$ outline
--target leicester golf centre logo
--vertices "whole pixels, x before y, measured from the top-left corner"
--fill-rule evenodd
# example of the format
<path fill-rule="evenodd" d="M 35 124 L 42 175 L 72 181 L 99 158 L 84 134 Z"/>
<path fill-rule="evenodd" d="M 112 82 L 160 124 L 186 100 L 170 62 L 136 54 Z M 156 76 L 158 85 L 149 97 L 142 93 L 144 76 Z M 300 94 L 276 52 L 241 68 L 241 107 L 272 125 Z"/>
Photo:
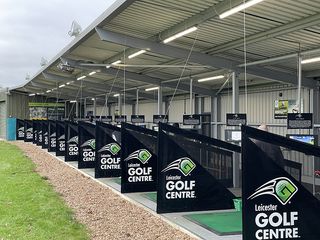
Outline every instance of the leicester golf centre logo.
<path fill-rule="evenodd" d="M 258 188 L 255 191 L 248 199 L 253 199 L 259 196 L 264 195 L 271 195 L 275 197 L 282 205 L 286 205 L 295 194 L 297 193 L 298 189 L 293 182 L 289 179 L 285 177 L 280 177 L 269 181 Z"/>
<path fill-rule="evenodd" d="M 93 149 L 95 149 L 95 139 L 91 139 L 89 140 L 88 140 L 81 145 L 81 147 L 84 147 L 89 146 Z"/>
<path fill-rule="evenodd" d="M 116 155 L 121 149 L 121 147 L 116 143 L 112 143 L 108 144 L 102 147 L 98 152 L 109 151 L 111 153 L 113 154 L 111 155 Z"/>
<path fill-rule="evenodd" d="M 26 132 L 32 133 L 33 132 L 33 128 L 28 128 Z"/>
<path fill-rule="evenodd" d="M 131 159 L 136 159 L 140 160 L 143 164 L 147 163 L 148 161 L 152 156 L 152 155 L 148 150 L 144 149 L 140 149 L 140 150 L 135 151 L 128 156 L 125 160 L 126 161 L 130 160 Z"/>
<path fill-rule="evenodd" d="M 190 158 L 186 157 L 183 157 L 176 160 L 169 164 L 166 168 L 161 171 L 163 172 L 167 172 L 167 171 L 175 169 L 180 171 L 184 176 L 187 176 L 195 169 L 196 165 Z"/>
<path fill-rule="evenodd" d="M 78 136 L 76 136 L 72 137 L 72 138 L 68 140 L 68 143 L 73 143 L 78 144 Z"/>
<path fill-rule="evenodd" d="M 56 137 L 56 132 L 55 132 L 49 136 L 52 137 L 50 138 Z M 64 136 L 64 135 L 63 134 L 63 136 Z M 62 136 L 61 135 L 61 137 L 62 137 Z"/>
<path fill-rule="evenodd" d="M 19 131 L 24 131 L 24 127 L 22 127 L 17 130 Z"/>

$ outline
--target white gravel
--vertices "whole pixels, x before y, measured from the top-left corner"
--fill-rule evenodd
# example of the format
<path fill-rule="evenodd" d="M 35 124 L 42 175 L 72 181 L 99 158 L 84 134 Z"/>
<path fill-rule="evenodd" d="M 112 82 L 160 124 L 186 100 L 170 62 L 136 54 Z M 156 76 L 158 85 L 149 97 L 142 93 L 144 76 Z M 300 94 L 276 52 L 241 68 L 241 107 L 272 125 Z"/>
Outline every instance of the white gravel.
<path fill-rule="evenodd" d="M 184 239 L 185 240 L 193 238 L 171 226 L 167 223 L 142 208 L 135 205 L 117 195 L 109 189 L 105 188 L 96 182 L 56 159 L 45 151 L 40 149 L 32 144 L 19 141 L 12 143 L 19 147 L 37 166 L 36 171 L 53 185 L 55 191 L 59 193 L 65 201 L 68 206 L 74 209 L 76 219 L 80 222 L 86 225 L 90 233 L 91 239 L 98 240 L 137 239 L 141 240 L 150 239 L 161 239 L 165 240 L 169 239 L 176 240 Z"/>

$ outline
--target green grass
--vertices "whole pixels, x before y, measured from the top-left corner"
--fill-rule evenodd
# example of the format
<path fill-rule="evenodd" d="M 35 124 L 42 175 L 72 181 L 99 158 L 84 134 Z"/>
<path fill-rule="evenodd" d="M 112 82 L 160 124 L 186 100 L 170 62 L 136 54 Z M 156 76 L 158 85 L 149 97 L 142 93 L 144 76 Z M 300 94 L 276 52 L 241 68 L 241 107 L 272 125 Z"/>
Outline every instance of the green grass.
<path fill-rule="evenodd" d="M 35 166 L 17 147 L 5 142 L 0 141 L 0 234 L 0 238 L 5 240 L 10 239 L 57 239 L 61 240 L 66 239 L 89 239 L 88 233 L 85 227 L 75 220 L 72 210 L 66 206 L 64 202 L 48 183 L 43 179 L 38 174 L 34 172 Z"/>

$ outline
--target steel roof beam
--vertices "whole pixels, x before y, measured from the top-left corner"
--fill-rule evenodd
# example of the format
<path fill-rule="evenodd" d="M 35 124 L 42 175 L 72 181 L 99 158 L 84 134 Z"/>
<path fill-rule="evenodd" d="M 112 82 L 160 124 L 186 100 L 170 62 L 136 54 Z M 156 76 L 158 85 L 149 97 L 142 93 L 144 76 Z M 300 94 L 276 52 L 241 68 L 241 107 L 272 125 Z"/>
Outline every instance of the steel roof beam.
<path fill-rule="evenodd" d="M 154 42 L 148 40 L 142 39 L 135 37 L 109 31 L 99 28 L 95 28 L 101 40 L 115 43 L 135 48 L 146 49 L 152 52 L 174 58 L 186 59 L 190 52 L 189 50 L 160 43 Z M 236 72 L 243 72 L 243 69 L 238 67 L 240 64 L 240 62 L 230 60 L 220 57 L 213 56 L 206 54 L 198 52 L 194 52 L 189 56 L 189 61 L 207 66 L 211 66 L 215 68 L 221 68 L 228 69 L 232 70 Z M 264 78 L 270 79 L 291 84 L 297 84 L 297 78 L 295 75 L 279 71 L 266 69 L 267 68 L 253 66 L 249 66 L 247 69 L 247 73 Z M 314 88 L 317 86 L 317 82 L 311 79 L 304 78 L 302 82 L 305 87 Z"/>

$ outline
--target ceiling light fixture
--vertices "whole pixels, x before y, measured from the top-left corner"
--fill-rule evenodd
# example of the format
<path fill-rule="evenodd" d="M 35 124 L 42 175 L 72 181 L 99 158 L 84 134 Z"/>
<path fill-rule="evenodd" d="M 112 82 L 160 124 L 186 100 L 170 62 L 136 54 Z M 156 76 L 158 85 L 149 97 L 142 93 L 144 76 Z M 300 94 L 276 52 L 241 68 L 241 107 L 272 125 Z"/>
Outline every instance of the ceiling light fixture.
<path fill-rule="evenodd" d="M 46 93 L 49 93 L 53 90 L 47 90 Z"/>
<path fill-rule="evenodd" d="M 320 57 L 316 57 L 314 58 L 306 59 L 301 61 L 301 64 L 305 64 L 319 62 L 320 61 Z"/>
<path fill-rule="evenodd" d="M 248 1 L 233 8 L 230 8 L 232 9 L 226 11 L 219 15 L 219 18 L 222 19 L 234 14 L 243 10 L 250 7 L 263 1 L 265 0 L 250 0 L 252 1 Z"/>
<path fill-rule="evenodd" d="M 91 98 L 92 101 L 95 101 L 95 98 Z"/>
<path fill-rule="evenodd" d="M 217 75 L 219 76 L 215 76 L 206 78 L 199 79 L 198 82 L 204 82 L 214 80 L 220 79 L 224 78 L 224 75 Z"/>
<path fill-rule="evenodd" d="M 197 30 L 198 28 L 195 26 L 192 27 L 176 34 L 164 40 L 163 43 L 168 43 L 176 39 L 188 34 Z"/>
<path fill-rule="evenodd" d="M 131 59 L 137 56 L 145 53 L 147 51 L 145 50 L 141 50 L 128 56 L 129 59 Z"/>
<path fill-rule="evenodd" d="M 160 88 L 158 87 L 151 87 L 153 88 L 149 88 L 145 89 L 145 91 L 149 91 L 158 90 Z"/>
<path fill-rule="evenodd" d="M 120 96 L 120 94 L 115 94 L 112 96 L 116 97 Z"/>
<path fill-rule="evenodd" d="M 67 85 L 63 84 L 58 87 L 60 88 L 65 87 Z"/>
<path fill-rule="evenodd" d="M 84 75 L 82 76 L 77 78 L 77 80 L 81 80 L 87 77 Z"/>
<path fill-rule="evenodd" d="M 78 101 L 74 100 L 70 100 L 70 103 L 76 103 Z"/>
<path fill-rule="evenodd" d="M 69 81 L 71 82 L 67 82 L 66 85 L 69 85 L 75 81 Z"/>
<path fill-rule="evenodd" d="M 118 60 L 112 63 L 111 64 L 111 65 L 115 65 L 121 63 L 121 60 Z"/>
<path fill-rule="evenodd" d="M 96 74 L 96 71 L 93 71 L 88 74 L 91 76 L 93 75 Z"/>
<path fill-rule="evenodd" d="M 37 94 L 33 93 L 31 94 L 28 95 L 30 96 L 35 96 Z"/>

